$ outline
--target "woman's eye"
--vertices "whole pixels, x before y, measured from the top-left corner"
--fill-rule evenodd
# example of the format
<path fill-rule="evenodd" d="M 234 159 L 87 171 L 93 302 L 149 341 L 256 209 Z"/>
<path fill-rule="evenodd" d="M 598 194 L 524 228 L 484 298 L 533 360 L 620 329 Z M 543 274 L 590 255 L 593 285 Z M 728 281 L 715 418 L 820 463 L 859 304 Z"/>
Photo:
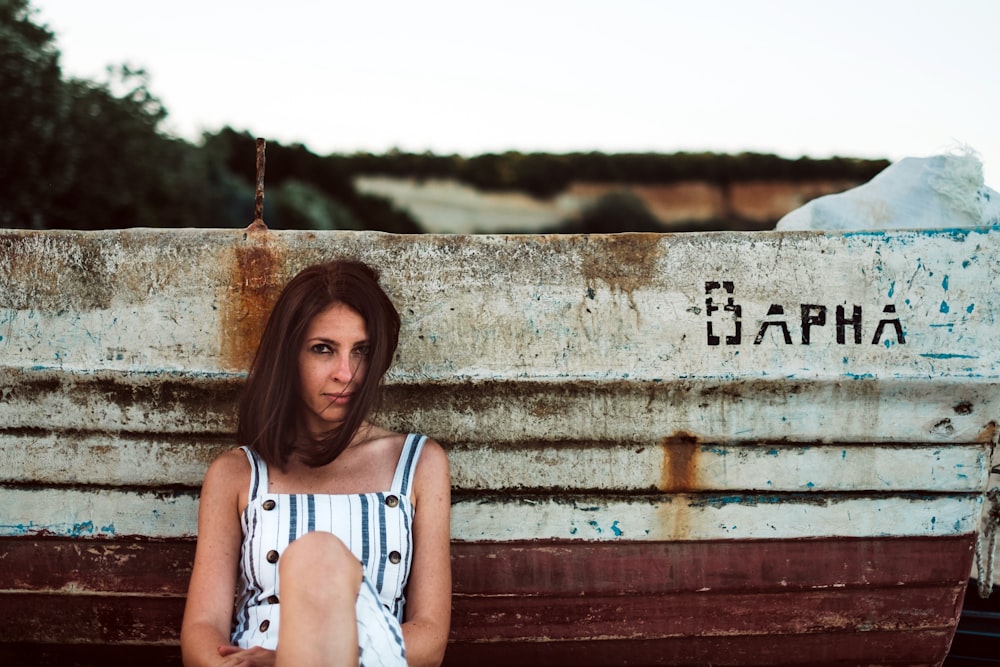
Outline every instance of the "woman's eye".
<path fill-rule="evenodd" d="M 310 348 L 312 352 L 321 354 L 330 352 L 330 347 L 325 344 L 315 344 Z"/>
<path fill-rule="evenodd" d="M 370 346 L 360 346 L 354 349 L 354 354 L 358 356 L 367 357 L 370 353 Z"/>

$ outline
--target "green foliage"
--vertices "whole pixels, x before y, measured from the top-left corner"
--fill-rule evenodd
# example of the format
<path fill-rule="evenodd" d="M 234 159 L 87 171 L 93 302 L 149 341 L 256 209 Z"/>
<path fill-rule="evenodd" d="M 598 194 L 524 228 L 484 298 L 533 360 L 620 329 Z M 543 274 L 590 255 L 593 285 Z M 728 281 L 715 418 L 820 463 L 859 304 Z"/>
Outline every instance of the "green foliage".
<path fill-rule="evenodd" d="M 0 0 L 0 84 L 5 96 L 0 113 L 0 221 L 3 227 L 96 229 L 101 228 L 247 225 L 248 218 L 230 218 L 232 199 L 245 195 L 245 188 L 211 161 L 211 154 L 158 131 L 168 112 L 150 91 L 147 73 L 125 66 L 109 68 L 106 81 L 63 80 L 52 31 L 34 22 L 35 14 L 26 0 Z"/>
<path fill-rule="evenodd" d="M 68 112 L 68 99 L 62 86 L 58 52 L 53 43 L 53 34 L 46 27 L 35 24 L 27 0 L 0 0 L 0 88 L 4 98 L 0 108 L 0 185 L 0 226 L 10 226 L 18 222 L 27 227 L 40 227 L 43 223 L 42 212 L 35 209 L 35 204 L 45 198 L 52 188 L 64 187 L 69 178 L 62 166 L 59 155 L 60 131 Z"/>
<path fill-rule="evenodd" d="M 588 233 L 651 232 L 663 232 L 668 231 L 648 209 L 643 201 L 635 195 L 627 192 L 611 192 L 601 197 L 595 202 L 583 210 L 579 216 L 558 226 L 544 231 L 548 233 Z"/>
<path fill-rule="evenodd" d="M 273 208 L 265 210 L 264 222 L 271 228 L 306 228 L 367 229 L 395 233 L 418 233 L 422 231 L 417 222 L 408 214 L 396 208 L 387 200 L 358 192 L 353 183 L 354 174 L 348 161 L 335 157 L 319 157 L 300 144 L 288 146 L 268 141 L 265 153 L 265 203 L 274 200 Z M 216 133 L 204 137 L 205 146 L 217 157 L 225 167 L 245 184 L 252 186 L 256 183 L 256 139 L 247 132 L 241 133 L 227 127 Z"/>
<path fill-rule="evenodd" d="M 148 78 L 144 72 L 123 68 L 109 70 L 107 82 L 71 80 L 64 85 L 69 99 L 69 112 L 60 130 L 60 151 L 69 177 L 62 187 L 53 189 L 46 221 L 49 227 L 82 229 L 102 228 L 184 226 L 206 224 L 208 212 L 201 207 L 206 198 L 205 183 L 210 181 L 204 156 L 187 143 L 161 135 L 157 127 L 166 116 L 166 111 L 148 89 Z"/>
<path fill-rule="evenodd" d="M 285 228 L 324 230 L 359 230 L 364 228 L 349 210 L 313 185 L 293 178 L 288 178 L 265 198 L 265 202 L 270 199 L 276 202 L 272 215 L 265 214 L 265 220 L 272 218 L 280 220 Z"/>

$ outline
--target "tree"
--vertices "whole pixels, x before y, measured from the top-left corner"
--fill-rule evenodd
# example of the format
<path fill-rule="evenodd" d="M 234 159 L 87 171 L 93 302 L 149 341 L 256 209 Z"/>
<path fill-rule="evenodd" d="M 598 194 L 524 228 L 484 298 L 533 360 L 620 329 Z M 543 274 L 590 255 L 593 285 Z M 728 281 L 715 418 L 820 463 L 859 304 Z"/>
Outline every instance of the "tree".
<path fill-rule="evenodd" d="M 54 45 L 54 35 L 48 28 L 32 22 L 35 11 L 28 6 L 28 0 L 0 0 L 0 87 L 4 98 L 0 106 L 0 198 L 0 226 L 41 227 L 46 213 L 37 204 L 45 201 L 53 189 L 65 187 L 68 177 L 59 155 L 59 134 L 68 112 L 68 99 L 62 83 L 58 52 Z"/>
<path fill-rule="evenodd" d="M 105 81 L 63 80 L 53 33 L 46 26 L 37 24 L 28 0 L 0 0 L 0 88 L 4 94 L 0 115 L 0 227 L 93 229 L 137 227 L 220 226 L 246 226 L 252 219 L 253 192 L 228 173 L 223 164 L 213 160 L 212 153 L 159 131 L 167 111 L 150 89 L 147 72 L 125 65 L 109 67 Z M 232 204 L 245 198 L 247 208 L 241 212 Z"/>

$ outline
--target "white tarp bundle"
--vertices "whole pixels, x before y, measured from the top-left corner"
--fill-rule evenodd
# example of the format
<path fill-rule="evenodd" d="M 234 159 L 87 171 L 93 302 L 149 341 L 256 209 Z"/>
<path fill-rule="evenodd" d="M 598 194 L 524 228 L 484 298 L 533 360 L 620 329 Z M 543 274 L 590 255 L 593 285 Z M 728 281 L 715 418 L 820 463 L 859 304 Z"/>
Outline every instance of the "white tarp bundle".
<path fill-rule="evenodd" d="M 777 230 L 835 230 L 943 228 L 959 228 L 1000 225 L 1000 193 L 984 185 L 982 163 L 973 151 L 965 151 L 922 158 L 905 158 L 891 165 L 867 183 L 842 193 L 822 196 L 785 215 L 777 224 Z"/>

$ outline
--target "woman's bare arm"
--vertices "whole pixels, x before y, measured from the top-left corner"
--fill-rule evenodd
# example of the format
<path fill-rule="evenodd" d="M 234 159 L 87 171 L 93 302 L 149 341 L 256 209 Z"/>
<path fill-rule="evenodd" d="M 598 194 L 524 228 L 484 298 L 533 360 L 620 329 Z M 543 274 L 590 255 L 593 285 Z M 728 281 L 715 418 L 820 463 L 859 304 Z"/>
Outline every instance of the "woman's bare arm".
<path fill-rule="evenodd" d="M 415 473 L 414 486 L 415 515 L 413 525 L 414 556 L 408 583 L 405 621 L 402 626 L 409 667 L 437 667 L 442 662 L 450 628 L 451 602 L 450 517 L 450 478 L 447 458 L 441 446 L 433 440 L 427 440 L 424 445 Z"/>
<path fill-rule="evenodd" d="M 181 645 L 185 667 L 205 667 L 226 664 L 218 649 L 229 644 L 239 556 L 242 537 L 239 515 L 241 494 L 247 494 L 250 470 L 246 456 L 238 449 L 219 456 L 210 466 L 205 476 L 200 496 L 197 546 L 181 632 Z"/>

